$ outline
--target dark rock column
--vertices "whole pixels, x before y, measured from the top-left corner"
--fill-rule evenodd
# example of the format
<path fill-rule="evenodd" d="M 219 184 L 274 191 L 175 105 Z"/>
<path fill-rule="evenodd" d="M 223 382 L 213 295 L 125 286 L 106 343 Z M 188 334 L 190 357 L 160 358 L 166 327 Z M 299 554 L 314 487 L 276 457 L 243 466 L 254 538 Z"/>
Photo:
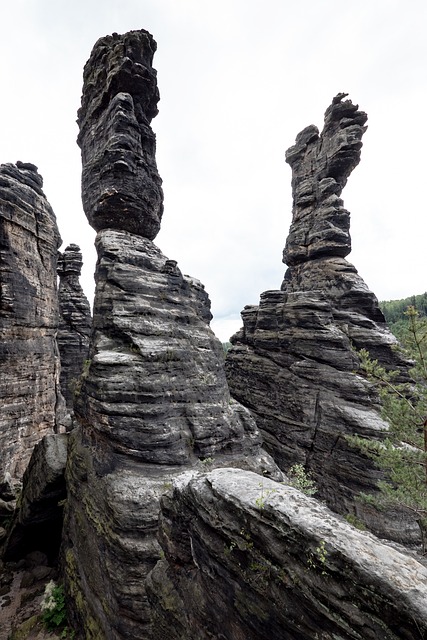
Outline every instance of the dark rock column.
<path fill-rule="evenodd" d="M 60 240 L 55 216 L 42 190 L 42 179 L 33 164 L 19 162 L 0 166 L 0 399 L 0 482 L 7 494 L 9 482 L 20 481 L 35 445 L 46 435 L 56 431 L 64 408 L 64 403 L 59 387 L 59 361 L 56 339 L 58 320 L 58 305 L 56 277 L 57 252 Z"/>
<path fill-rule="evenodd" d="M 59 323 L 57 339 L 61 362 L 61 373 L 60 377 L 61 389 L 69 411 L 73 411 L 74 398 L 78 388 L 79 380 L 83 370 L 84 361 L 88 358 L 89 341 L 92 323 L 90 307 L 89 303 L 80 284 L 79 278 L 82 265 L 82 255 L 77 245 L 71 243 L 63 253 L 58 254 L 59 296 Z"/>
<path fill-rule="evenodd" d="M 367 116 L 348 100 L 344 100 L 346 94 L 338 94 L 326 111 L 323 131 L 319 134 L 317 127 L 309 126 L 297 136 L 295 145 L 287 151 L 286 158 L 292 168 L 293 218 L 283 257 L 288 268 L 280 291 L 267 291 L 262 294 L 259 306 L 246 307 L 242 313 L 244 328 L 232 338 L 233 347 L 228 354 L 226 366 L 228 380 L 233 396 L 252 410 L 262 431 L 266 447 L 284 472 L 296 463 L 301 463 L 312 473 L 319 487 L 319 496 L 338 512 L 355 513 L 380 535 L 407 541 L 418 535 L 415 526 L 402 521 L 402 514 L 378 515 L 374 510 L 355 501 L 358 493 L 374 491 L 381 475 L 370 460 L 346 443 L 346 435 L 355 433 L 370 438 L 383 438 L 388 426 L 380 417 L 379 400 L 371 385 L 358 374 L 359 361 L 354 348 L 365 348 L 386 367 L 400 370 L 403 377 L 407 377 L 408 363 L 395 348 L 397 341 L 387 328 L 376 298 L 345 257 L 350 251 L 350 216 L 340 197 L 350 173 L 358 163 Z"/>
<path fill-rule="evenodd" d="M 83 199 L 87 216 L 98 232 L 96 243 L 98 258 L 89 361 L 74 408 L 81 427 L 72 434 L 67 475 L 68 499 L 63 553 L 67 590 L 71 597 L 76 628 L 83 628 L 87 637 L 146 639 L 152 637 L 151 612 L 145 588 L 145 579 L 160 557 L 157 535 L 160 496 L 171 489 L 171 479 L 191 468 L 205 469 L 217 465 L 238 465 L 278 476 L 278 469 L 260 447 L 260 436 L 250 412 L 231 399 L 225 377 L 223 348 L 209 327 L 210 301 L 201 282 L 182 274 L 175 260 L 168 260 L 152 242 L 158 230 L 163 207 L 160 182 L 155 163 L 155 140 L 149 124 L 157 109 L 158 94 L 152 60 L 156 45 L 149 32 L 136 31 L 120 36 L 116 34 L 98 41 L 85 68 L 79 139 L 83 162 Z"/>

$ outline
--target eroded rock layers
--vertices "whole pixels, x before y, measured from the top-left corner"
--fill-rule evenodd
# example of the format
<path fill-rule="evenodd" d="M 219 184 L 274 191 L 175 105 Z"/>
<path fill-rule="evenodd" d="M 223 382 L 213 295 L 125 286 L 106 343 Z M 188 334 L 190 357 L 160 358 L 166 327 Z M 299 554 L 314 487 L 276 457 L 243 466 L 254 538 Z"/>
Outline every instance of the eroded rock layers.
<path fill-rule="evenodd" d="M 73 411 L 74 398 L 78 388 L 78 382 L 83 370 L 83 365 L 88 356 L 89 341 L 92 321 L 89 303 L 80 284 L 79 278 L 82 266 L 82 255 L 77 245 L 71 243 L 63 252 L 58 254 L 59 296 L 59 322 L 57 340 L 61 363 L 60 383 L 62 392 L 69 410 Z"/>
<path fill-rule="evenodd" d="M 55 216 L 42 190 L 42 179 L 33 164 L 19 162 L 0 166 L 0 396 L 2 404 L 0 415 L 0 483 L 6 493 L 10 494 L 10 482 L 20 481 L 35 445 L 43 436 L 56 430 L 64 404 L 59 388 L 59 358 L 55 339 L 58 322 L 58 307 L 56 277 L 57 252 L 60 242 Z"/>
<path fill-rule="evenodd" d="M 319 638 L 342 640 L 376 639 L 395 640 L 422 638 L 427 634 L 427 570 L 422 562 L 380 541 L 371 534 L 357 530 L 317 501 L 291 487 L 268 480 L 261 482 L 256 474 L 234 469 L 218 469 L 205 476 L 190 478 L 176 485 L 172 497 L 163 497 L 160 536 L 164 557 L 150 575 L 149 594 L 154 606 L 158 636 L 172 640 L 206 640 L 213 638 L 256 640 L 303 640 Z"/>
<path fill-rule="evenodd" d="M 96 44 L 85 70 L 82 106 L 79 115 L 83 164 L 83 192 L 89 219 L 99 229 L 96 241 L 98 256 L 89 365 L 84 374 L 75 405 L 76 416 L 81 427 L 72 434 L 67 475 L 69 493 L 64 550 L 67 590 L 72 597 L 75 628 L 83 628 L 86 638 L 151 638 L 151 612 L 145 589 L 145 578 L 158 560 L 160 552 L 156 538 L 160 496 L 171 488 L 171 478 L 191 467 L 205 468 L 214 465 L 237 465 L 277 475 L 278 469 L 261 449 L 259 432 L 249 412 L 230 398 L 224 371 L 222 347 L 208 326 L 211 318 L 209 298 L 200 282 L 182 274 L 175 261 L 167 259 L 151 241 L 160 222 L 159 191 L 155 189 L 154 156 L 146 155 L 145 139 L 154 144 L 154 133 L 122 122 L 123 105 L 134 105 L 139 121 L 147 124 L 156 111 L 157 90 L 150 58 L 156 46 L 149 33 L 140 31 L 102 39 Z M 102 189 L 120 194 L 108 203 L 108 216 L 98 225 L 99 204 L 95 177 L 90 179 L 94 156 L 101 165 Z M 107 151 L 120 142 L 115 152 L 118 168 Z M 88 118 L 93 118 L 90 135 L 86 135 Z M 140 170 L 129 171 L 132 161 Z M 136 206 L 129 205 L 130 193 Z"/>
<path fill-rule="evenodd" d="M 262 294 L 259 306 L 247 306 L 242 313 L 244 327 L 232 339 L 233 347 L 227 356 L 226 369 L 232 395 L 253 411 L 264 438 L 266 448 L 285 472 L 295 463 L 302 463 L 313 475 L 319 487 L 319 495 L 336 511 L 356 513 L 381 535 L 408 540 L 417 535 L 416 526 L 403 524 L 401 514 L 378 518 L 374 510 L 354 500 L 361 491 L 375 491 L 379 475 L 372 462 L 348 445 L 345 436 L 356 433 L 369 438 L 381 438 L 388 426 L 380 419 L 378 399 L 370 384 L 356 372 L 360 366 L 355 349 L 365 348 L 386 367 L 399 369 L 405 377 L 408 364 L 395 349 L 396 340 L 387 328 L 376 298 L 345 257 L 350 251 L 349 212 L 344 208 L 341 193 L 352 170 L 358 163 L 367 116 L 340 93 L 327 110 L 322 134 L 313 126 L 307 127 L 297 136 L 295 145 L 288 150 L 286 157 L 292 168 L 293 218 L 283 257 L 288 268 L 280 291 L 268 291 Z"/>

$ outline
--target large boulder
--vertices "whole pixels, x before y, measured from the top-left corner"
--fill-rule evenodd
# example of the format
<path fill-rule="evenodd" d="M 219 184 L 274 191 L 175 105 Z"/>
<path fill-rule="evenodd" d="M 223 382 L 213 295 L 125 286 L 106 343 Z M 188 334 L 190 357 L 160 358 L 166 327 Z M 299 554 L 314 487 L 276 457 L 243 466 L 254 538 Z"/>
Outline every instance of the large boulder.
<path fill-rule="evenodd" d="M 3 550 L 3 559 L 8 560 L 20 560 L 30 552 L 40 551 L 46 554 L 52 564 L 57 562 L 61 538 L 64 504 L 67 495 L 65 481 L 65 469 L 67 458 L 67 434 L 52 434 L 44 437 L 35 447 L 24 475 L 22 491 L 19 500 L 19 505 L 12 522 L 7 540 Z"/>
<path fill-rule="evenodd" d="M 207 640 L 211 638 L 255 640 L 316 640 L 404 640 L 427 637 L 427 567 L 415 557 L 379 540 L 369 533 L 360 531 L 332 513 L 325 505 L 293 488 L 267 479 L 260 481 L 259 475 L 235 469 L 220 469 L 194 477 L 187 473 L 175 482 L 172 496 L 163 498 L 160 535 L 164 556 L 149 577 L 149 596 L 152 600 L 158 637 L 170 640 Z"/>

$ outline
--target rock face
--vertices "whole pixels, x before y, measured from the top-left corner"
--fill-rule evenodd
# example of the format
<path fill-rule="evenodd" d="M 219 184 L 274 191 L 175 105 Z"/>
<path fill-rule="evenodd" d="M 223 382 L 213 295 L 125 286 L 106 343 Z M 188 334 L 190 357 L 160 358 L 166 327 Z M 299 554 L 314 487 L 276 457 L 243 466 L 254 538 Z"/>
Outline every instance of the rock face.
<path fill-rule="evenodd" d="M 58 254 L 59 296 L 59 323 L 57 339 L 61 362 L 61 372 L 60 377 L 61 389 L 69 411 L 73 411 L 74 397 L 83 368 L 84 362 L 88 357 L 89 341 L 92 323 L 90 306 L 79 281 L 82 265 L 82 255 L 77 245 L 71 243 L 63 253 Z"/>
<path fill-rule="evenodd" d="M 396 340 L 387 328 L 376 298 L 345 257 L 350 251 L 349 215 L 340 196 L 349 175 L 360 159 L 361 140 L 367 116 L 340 93 L 326 111 L 324 128 L 320 136 L 316 126 L 307 127 L 297 136 L 296 144 L 287 151 L 287 162 L 292 166 L 293 218 L 283 257 L 288 268 L 280 291 L 268 291 L 262 294 L 259 306 L 247 306 L 242 313 L 244 328 L 232 338 L 233 347 L 228 353 L 226 367 L 228 381 L 233 396 L 252 410 L 263 435 L 266 447 L 284 472 L 295 463 L 302 463 L 318 483 L 320 497 L 333 509 L 342 513 L 355 513 L 367 522 L 372 530 L 391 539 L 414 541 L 418 535 L 415 523 L 407 523 L 402 514 L 395 513 L 380 517 L 372 508 L 354 501 L 358 493 L 375 491 L 380 474 L 371 461 L 347 445 L 346 436 L 355 433 L 368 438 L 382 438 L 387 428 L 379 413 L 378 399 L 370 384 L 358 374 L 359 362 L 355 349 L 365 348 L 385 366 L 400 370 L 402 376 L 407 375 L 408 364 L 395 349 Z"/>
<path fill-rule="evenodd" d="M 83 167 L 83 192 L 89 219 L 98 230 L 96 242 L 98 257 L 89 366 L 84 375 L 74 409 L 81 427 L 72 434 L 67 475 L 68 500 L 63 551 L 66 587 L 73 603 L 72 618 L 86 638 L 155 638 L 145 587 L 145 578 L 158 560 L 160 551 L 156 537 L 160 496 L 171 488 L 171 479 L 187 468 L 226 465 L 240 466 L 280 476 L 278 469 L 260 447 L 260 435 L 249 412 L 230 398 L 224 370 L 222 347 L 210 329 L 210 302 L 201 283 L 181 274 L 176 261 L 167 259 L 151 241 L 158 227 L 162 205 L 154 158 L 154 134 L 147 129 L 137 131 L 133 118 L 147 124 L 156 111 L 157 91 L 151 57 L 156 45 L 148 32 L 141 31 L 99 40 L 86 67 L 80 118 Z M 102 174 L 102 188 L 120 193 L 101 208 L 95 170 Z M 132 118 L 122 121 L 124 109 Z M 90 133 L 87 124 L 92 117 Z"/>
<path fill-rule="evenodd" d="M 177 482 L 172 496 L 163 498 L 160 535 L 164 556 L 149 577 L 149 594 L 157 615 L 155 619 L 158 636 L 170 640 L 207 640 L 211 638 L 255 640 L 270 638 L 277 640 L 353 640 L 381 638 L 385 640 L 424 638 L 427 633 L 427 569 L 417 559 L 381 542 L 371 534 L 359 531 L 331 512 L 322 504 L 291 487 L 266 480 L 261 483 L 258 475 L 235 469 L 218 469 L 206 475 Z"/>
<path fill-rule="evenodd" d="M 60 240 L 55 216 L 42 190 L 42 179 L 33 164 L 19 162 L 0 166 L 0 396 L 2 404 L 0 414 L 0 483 L 6 493 L 10 495 L 10 485 L 21 479 L 35 445 L 44 436 L 57 430 L 64 404 L 59 387 L 59 357 L 55 339 L 58 323 L 58 306 L 56 276 L 57 253 Z"/>

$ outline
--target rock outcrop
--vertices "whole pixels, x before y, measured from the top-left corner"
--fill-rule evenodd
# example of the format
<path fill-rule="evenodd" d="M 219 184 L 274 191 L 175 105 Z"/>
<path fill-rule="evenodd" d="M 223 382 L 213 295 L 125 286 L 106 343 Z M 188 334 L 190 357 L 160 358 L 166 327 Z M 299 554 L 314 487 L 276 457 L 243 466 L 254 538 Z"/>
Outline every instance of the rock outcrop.
<path fill-rule="evenodd" d="M 77 245 L 71 244 L 63 252 L 58 254 L 58 265 L 57 269 L 59 278 L 59 322 L 57 340 L 61 363 L 60 381 L 62 393 L 64 397 L 69 411 L 73 411 L 75 393 L 78 389 L 78 382 L 83 371 L 84 362 L 88 357 L 89 341 L 92 322 L 90 305 L 80 284 L 79 278 L 82 266 L 82 255 Z"/>
<path fill-rule="evenodd" d="M 255 640 L 270 638 L 277 640 L 365 640 L 379 638 L 386 640 L 410 640 L 427 637 L 427 567 L 414 557 L 380 541 L 371 534 L 357 530 L 316 500 L 291 487 L 268 480 L 261 482 L 256 474 L 233 469 L 218 469 L 204 476 L 183 478 L 175 486 L 172 496 L 163 498 L 160 535 L 164 556 L 150 575 L 148 591 L 156 614 L 155 622 L 159 638 L 171 640 L 207 640 L 211 638 Z"/>
<path fill-rule="evenodd" d="M 3 552 L 3 558 L 8 561 L 22 558 L 31 552 L 39 551 L 47 555 L 51 563 L 57 562 L 61 538 L 63 515 L 63 508 L 66 497 L 65 474 L 65 469 L 67 458 L 67 433 L 46 435 L 35 447 L 24 475 L 22 491 L 19 502 L 19 510 L 16 511 Z"/>
<path fill-rule="evenodd" d="M 56 276 L 57 253 L 60 240 L 55 216 L 42 190 L 42 178 L 33 164 L 19 162 L 0 166 L 0 395 L 2 404 L 0 415 L 0 482 L 2 489 L 1 497 L 10 498 L 14 483 L 20 482 L 34 447 L 43 436 L 57 431 L 63 414 L 64 403 L 59 386 L 59 356 L 55 338 L 58 324 L 58 306 Z"/>
<path fill-rule="evenodd" d="M 371 461 L 347 443 L 346 436 L 356 434 L 370 438 L 382 438 L 388 427 L 380 417 L 378 397 L 370 384 L 359 373 L 359 360 L 355 349 L 365 348 L 386 367 L 400 370 L 402 377 L 407 376 L 408 363 L 396 349 L 396 340 L 387 328 L 376 298 L 346 258 L 351 248 L 349 213 L 344 207 L 340 195 L 350 173 L 358 163 L 367 116 L 340 93 L 326 111 L 324 128 L 321 135 L 315 126 L 306 127 L 297 137 L 295 145 L 287 151 L 286 158 L 292 168 L 293 218 L 283 257 L 288 266 L 281 289 L 262 293 L 259 306 L 248 306 L 242 311 L 243 327 L 231 340 L 233 347 L 228 353 L 226 367 L 228 381 L 233 396 L 252 410 L 263 435 L 266 447 L 283 471 L 287 471 L 294 463 L 302 463 L 317 482 L 320 497 L 333 509 L 341 513 L 355 513 L 369 524 L 373 531 L 392 539 L 414 541 L 418 535 L 416 523 L 407 523 L 403 515 L 395 513 L 380 518 L 374 509 L 354 500 L 359 493 L 375 491 L 380 474 Z"/>
<path fill-rule="evenodd" d="M 224 372 L 222 347 L 208 326 L 211 318 L 209 298 L 200 282 L 182 274 L 174 260 L 167 259 L 152 242 L 158 229 L 163 205 L 154 156 L 154 135 L 148 125 L 157 111 L 156 75 L 151 65 L 155 44 L 146 30 L 102 38 L 96 44 L 85 69 L 82 103 L 79 118 L 83 165 L 83 199 L 89 220 L 98 231 L 96 242 L 98 257 L 89 365 L 84 375 L 74 409 L 80 426 L 71 436 L 67 473 L 68 501 L 63 552 L 66 587 L 72 603 L 73 622 L 86 638 L 150 638 L 154 632 L 144 582 L 161 553 L 156 539 L 160 496 L 171 488 L 171 479 L 187 468 L 204 468 L 217 465 L 242 466 L 279 477 L 280 472 L 260 446 L 260 435 L 249 412 L 230 398 Z"/>

